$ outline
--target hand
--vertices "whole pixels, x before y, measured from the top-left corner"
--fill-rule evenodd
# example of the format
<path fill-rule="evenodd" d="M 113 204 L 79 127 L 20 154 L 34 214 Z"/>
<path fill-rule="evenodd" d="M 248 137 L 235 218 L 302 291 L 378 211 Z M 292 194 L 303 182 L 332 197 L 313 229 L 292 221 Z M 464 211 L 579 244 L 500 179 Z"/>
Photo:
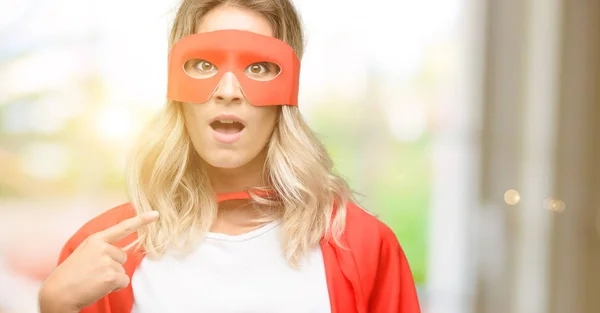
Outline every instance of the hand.
<path fill-rule="evenodd" d="M 123 221 L 111 227 L 90 236 L 83 241 L 64 262 L 57 267 L 48 277 L 40 290 L 39 296 L 40 308 L 40 313 L 61 312 L 78 312 L 83 308 L 92 304 L 111 292 L 120 290 L 128 286 L 130 281 L 123 267 L 127 259 L 127 253 L 113 244 L 117 241 L 124 238 L 144 226 L 156 221 L 158 217 L 158 211 L 152 211 Z"/>

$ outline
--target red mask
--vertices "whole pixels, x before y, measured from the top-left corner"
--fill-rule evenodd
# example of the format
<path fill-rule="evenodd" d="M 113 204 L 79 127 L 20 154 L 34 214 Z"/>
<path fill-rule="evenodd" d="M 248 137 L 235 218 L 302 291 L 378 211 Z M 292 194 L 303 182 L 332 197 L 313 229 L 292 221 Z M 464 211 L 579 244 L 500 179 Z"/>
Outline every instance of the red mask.
<path fill-rule="evenodd" d="M 182 102 L 203 103 L 207 102 L 219 85 L 225 73 L 229 72 L 234 74 L 245 97 L 253 105 L 257 106 L 280 105 L 297 105 L 299 83 L 300 61 L 291 47 L 283 41 L 276 38 L 245 31 L 235 30 L 221 30 L 212 32 L 200 33 L 184 37 L 173 46 L 169 54 L 168 84 L 167 95 L 169 99 Z"/>

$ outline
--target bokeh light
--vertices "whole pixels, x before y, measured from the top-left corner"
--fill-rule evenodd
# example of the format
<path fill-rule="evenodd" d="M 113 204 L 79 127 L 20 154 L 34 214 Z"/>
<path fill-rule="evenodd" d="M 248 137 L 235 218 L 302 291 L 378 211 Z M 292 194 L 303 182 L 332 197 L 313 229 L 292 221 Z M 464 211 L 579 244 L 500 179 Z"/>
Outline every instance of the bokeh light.
<path fill-rule="evenodd" d="M 561 200 L 552 198 L 549 198 L 545 199 L 543 204 L 544 208 L 550 211 L 554 212 L 559 213 L 563 212 L 566 208 L 566 204 Z"/>
<path fill-rule="evenodd" d="M 506 191 L 504 195 L 504 200 L 507 204 L 511 205 L 515 205 L 519 203 L 521 198 L 519 192 L 513 189 L 509 189 L 511 190 Z"/>

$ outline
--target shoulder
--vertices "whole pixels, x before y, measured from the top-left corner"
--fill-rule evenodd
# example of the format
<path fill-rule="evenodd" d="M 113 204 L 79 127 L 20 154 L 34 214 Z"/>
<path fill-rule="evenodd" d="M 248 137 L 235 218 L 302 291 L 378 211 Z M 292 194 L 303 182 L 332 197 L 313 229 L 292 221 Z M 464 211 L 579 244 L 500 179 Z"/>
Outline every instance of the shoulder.
<path fill-rule="evenodd" d="M 390 227 L 383 222 L 374 214 L 365 210 L 355 203 L 348 203 L 346 211 L 346 228 L 345 232 L 350 244 L 358 244 L 365 249 L 378 249 L 382 247 L 382 245 L 390 245 L 392 246 L 399 245 L 396 235 Z M 365 248 L 361 246 L 366 245 Z"/>
<path fill-rule="evenodd" d="M 347 248 L 355 262 L 360 279 L 362 287 L 366 294 L 370 294 L 376 287 L 377 277 L 381 277 L 392 266 L 397 266 L 402 268 L 404 273 L 403 276 L 412 277 L 409 269 L 407 265 L 407 260 L 404 252 L 393 230 L 376 216 L 351 202 L 347 207 L 346 226 L 344 235 Z"/>
<path fill-rule="evenodd" d="M 110 227 L 128 218 L 135 216 L 135 211 L 131 203 L 125 203 L 107 210 L 96 216 L 87 222 L 76 231 L 69 239 L 64 246 L 61 252 L 59 262 L 60 263 L 88 237 L 91 235 Z"/>

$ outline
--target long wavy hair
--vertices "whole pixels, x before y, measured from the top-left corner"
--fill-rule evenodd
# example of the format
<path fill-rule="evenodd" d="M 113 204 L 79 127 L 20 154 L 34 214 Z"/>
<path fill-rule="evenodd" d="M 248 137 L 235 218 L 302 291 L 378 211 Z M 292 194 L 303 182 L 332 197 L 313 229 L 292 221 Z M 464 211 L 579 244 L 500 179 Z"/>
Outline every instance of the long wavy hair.
<path fill-rule="evenodd" d="M 209 231 L 216 218 L 218 207 L 215 195 L 199 156 L 195 150 L 186 129 L 181 102 L 168 100 L 163 110 L 142 134 L 131 159 L 127 179 L 131 202 L 138 213 L 156 210 L 160 212 L 160 220 L 138 231 L 137 246 L 142 248 L 150 257 L 160 256 L 168 248 L 188 249 L 202 233 Z M 339 244 L 345 225 L 347 202 L 352 201 L 352 193 L 343 179 L 333 173 L 332 161 L 324 147 L 308 126 L 296 106 L 282 106 L 279 112 L 278 121 L 268 144 L 266 161 L 263 173 L 270 186 L 262 186 L 275 191 L 275 197 L 259 193 L 252 193 L 253 202 L 259 206 L 269 206 L 282 208 L 277 216 L 281 221 L 284 236 L 282 248 L 288 261 L 293 265 L 322 239 L 331 240 Z M 212 9 L 221 5 L 239 6 L 258 12 L 268 19 L 273 29 L 275 37 L 288 43 L 295 51 L 298 57 L 302 58 L 304 41 L 301 22 L 295 8 L 289 0 L 183 0 L 176 14 L 169 40 L 169 48 L 182 37 L 195 33 L 198 22 Z"/>

